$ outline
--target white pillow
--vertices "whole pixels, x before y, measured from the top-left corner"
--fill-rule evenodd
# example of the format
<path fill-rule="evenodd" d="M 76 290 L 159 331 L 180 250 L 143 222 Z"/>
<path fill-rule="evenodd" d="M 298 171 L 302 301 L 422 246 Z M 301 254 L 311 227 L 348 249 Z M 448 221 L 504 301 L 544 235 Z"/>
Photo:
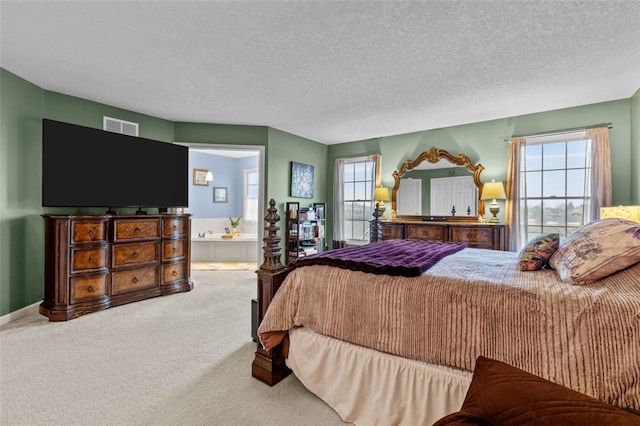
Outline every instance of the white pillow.
<path fill-rule="evenodd" d="M 608 218 L 592 222 L 584 226 L 561 242 L 558 248 L 550 258 L 549 265 L 556 270 L 563 282 L 574 284 L 585 284 L 605 277 L 640 262 L 640 223 L 618 218 Z"/>

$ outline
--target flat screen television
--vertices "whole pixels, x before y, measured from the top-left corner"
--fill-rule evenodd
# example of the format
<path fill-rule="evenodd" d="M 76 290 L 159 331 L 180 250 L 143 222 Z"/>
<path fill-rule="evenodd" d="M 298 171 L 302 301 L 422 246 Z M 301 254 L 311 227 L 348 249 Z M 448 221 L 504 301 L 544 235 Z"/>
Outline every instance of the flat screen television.
<path fill-rule="evenodd" d="M 42 207 L 104 207 L 108 208 L 125 207 L 153 208 L 188 207 L 188 147 L 180 145 L 121 134 L 47 119 L 43 119 L 42 192 Z"/>

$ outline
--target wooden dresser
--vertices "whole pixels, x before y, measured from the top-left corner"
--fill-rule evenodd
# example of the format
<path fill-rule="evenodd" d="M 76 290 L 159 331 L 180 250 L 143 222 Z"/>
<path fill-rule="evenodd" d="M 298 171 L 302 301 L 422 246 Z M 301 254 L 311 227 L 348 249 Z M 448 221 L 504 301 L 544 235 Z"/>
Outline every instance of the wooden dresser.
<path fill-rule="evenodd" d="M 434 222 L 415 220 L 393 220 L 381 222 L 382 239 L 419 239 L 446 242 L 466 242 L 468 247 L 498 250 L 507 250 L 508 226 L 504 224 L 499 224 L 468 222 Z"/>
<path fill-rule="evenodd" d="M 43 215 L 45 223 L 45 295 L 38 311 L 53 321 L 63 321 L 75 318 L 81 315 L 119 305 L 162 295 L 191 290 L 193 286 L 190 276 L 190 215 L 157 214 L 157 215 Z"/>

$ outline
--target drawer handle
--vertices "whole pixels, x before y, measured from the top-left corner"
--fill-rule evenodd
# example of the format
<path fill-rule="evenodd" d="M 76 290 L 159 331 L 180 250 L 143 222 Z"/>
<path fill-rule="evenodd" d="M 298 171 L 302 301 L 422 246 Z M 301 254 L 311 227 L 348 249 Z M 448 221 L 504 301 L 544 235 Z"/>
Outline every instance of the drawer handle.
<path fill-rule="evenodd" d="M 177 276 L 178 274 L 176 270 L 173 270 L 171 275 L 173 276 Z"/>
<path fill-rule="evenodd" d="M 136 276 L 135 275 L 132 279 L 133 284 L 134 283 L 138 283 L 139 281 L 138 277 Z"/>
<path fill-rule="evenodd" d="M 472 234 L 471 233 L 467 233 L 466 238 L 470 240 L 472 238 Z"/>
<path fill-rule="evenodd" d="M 88 263 L 95 263 L 95 259 L 92 255 L 88 257 Z"/>
<path fill-rule="evenodd" d="M 138 256 L 140 255 L 139 250 L 138 252 L 137 250 L 133 252 L 131 257 L 134 258 L 140 257 Z"/>
<path fill-rule="evenodd" d="M 134 233 L 140 233 L 142 229 L 140 227 L 136 226 L 135 230 L 134 228 Z"/>
<path fill-rule="evenodd" d="M 178 248 L 174 246 L 173 248 L 172 246 L 172 252 L 175 253 L 178 251 Z"/>
<path fill-rule="evenodd" d="M 173 230 L 176 231 L 178 230 L 178 226 L 177 225 L 173 225 Z"/>
<path fill-rule="evenodd" d="M 93 228 L 89 228 L 88 230 L 88 234 L 91 236 L 93 236 L 95 232 Z"/>
<path fill-rule="evenodd" d="M 96 289 L 92 286 L 94 285 L 90 285 L 87 287 L 87 291 L 90 292 L 92 292 Z"/>

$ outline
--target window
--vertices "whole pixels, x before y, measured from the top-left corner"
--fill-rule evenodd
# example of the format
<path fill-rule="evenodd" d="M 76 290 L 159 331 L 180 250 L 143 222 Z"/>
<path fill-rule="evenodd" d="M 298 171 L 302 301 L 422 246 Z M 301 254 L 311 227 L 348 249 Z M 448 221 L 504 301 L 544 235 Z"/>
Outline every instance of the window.
<path fill-rule="evenodd" d="M 373 203 L 373 193 L 375 185 L 375 161 L 369 157 L 345 160 L 344 167 L 344 178 L 343 182 L 344 194 L 344 237 L 348 244 L 356 244 L 369 241 L 370 221 L 372 219 Z"/>
<path fill-rule="evenodd" d="M 593 220 L 591 213 L 592 194 L 591 183 L 591 166 L 592 140 L 586 136 L 585 132 L 574 132 L 560 135 L 526 138 L 526 142 L 520 147 L 520 229 L 526 232 L 521 241 L 525 242 L 539 235 L 549 233 L 559 233 L 561 238 L 568 236 L 583 225 Z"/>
<path fill-rule="evenodd" d="M 245 221 L 250 222 L 257 222 L 258 218 L 258 206 L 259 184 L 259 177 L 257 169 L 244 169 L 243 190 L 243 216 Z"/>

